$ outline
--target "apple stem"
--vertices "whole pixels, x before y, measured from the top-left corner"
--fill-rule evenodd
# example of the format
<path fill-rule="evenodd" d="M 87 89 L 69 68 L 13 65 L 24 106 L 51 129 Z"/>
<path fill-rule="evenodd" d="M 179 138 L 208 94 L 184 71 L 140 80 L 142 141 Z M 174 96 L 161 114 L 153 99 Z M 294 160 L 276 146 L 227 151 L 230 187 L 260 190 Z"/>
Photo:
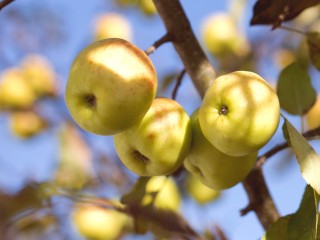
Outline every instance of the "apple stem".
<path fill-rule="evenodd" d="M 220 108 L 219 114 L 222 115 L 227 115 L 229 111 L 228 107 L 224 105 Z"/>

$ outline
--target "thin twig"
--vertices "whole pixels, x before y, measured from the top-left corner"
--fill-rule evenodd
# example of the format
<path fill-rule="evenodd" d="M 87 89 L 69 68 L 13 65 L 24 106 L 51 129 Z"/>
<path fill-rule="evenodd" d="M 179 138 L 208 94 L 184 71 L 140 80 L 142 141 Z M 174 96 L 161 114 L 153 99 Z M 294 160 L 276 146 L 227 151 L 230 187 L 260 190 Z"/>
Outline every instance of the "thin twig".
<path fill-rule="evenodd" d="M 13 2 L 14 1 L 16 0 L 4 0 L 0 2 L 0 11 L 6 6 Z"/>
<path fill-rule="evenodd" d="M 173 90 L 172 95 L 172 99 L 176 99 L 177 92 L 184 76 L 186 72 L 186 71 L 184 68 L 178 75 L 177 77 L 176 84 Z"/>
<path fill-rule="evenodd" d="M 158 40 L 151 46 L 146 50 L 145 51 L 146 54 L 149 55 L 153 53 L 156 49 L 165 43 L 172 41 L 173 41 L 173 39 L 171 35 L 167 33 L 165 35 Z"/>
<path fill-rule="evenodd" d="M 297 33 L 304 36 L 306 35 L 306 33 L 301 31 L 297 29 L 292 28 L 285 26 L 280 26 L 279 28 L 292 32 Z"/>

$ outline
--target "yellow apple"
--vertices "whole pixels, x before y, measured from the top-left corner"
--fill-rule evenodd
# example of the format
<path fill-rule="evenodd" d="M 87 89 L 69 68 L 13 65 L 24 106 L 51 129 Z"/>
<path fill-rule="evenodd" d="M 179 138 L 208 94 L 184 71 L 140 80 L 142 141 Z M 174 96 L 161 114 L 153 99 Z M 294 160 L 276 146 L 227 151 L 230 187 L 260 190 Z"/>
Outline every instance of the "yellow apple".
<path fill-rule="evenodd" d="M 219 77 L 214 81 L 205 94 L 202 104 L 199 111 L 199 120 L 202 131 L 204 135 L 212 145 L 222 152 L 231 156 L 244 156 L 256 152 L 268 142 L 274 134 L 277 129 L 280 118 L 280 106 L 278 96 L 272 87 L 261 77 L 253 72 L 243 71 L 236 71 Z"/>
<path fill-rule="evenodd" d="M 19 112 L 15 112 L 11 113 L 10 118 L 10 127 L 13 134 L 19 137 L 24 138 L 29 138 L 38 134 L 49 126 L 46 120 L 42 117 L 36 113 L 32 111 L 17 111 Z"/>
<path fill-rule="evenodd" d="M 79 233 L 86 238 L 92 240 L 117 240 L 121 235 L 128 220 L 128 216 L 123 213 L 117 211 L 112 209 L 106 209 L 98 207 L 93 205 L 87 204 L 79 204 L 74 208 L 72 216 L 74 224 Z"/>
<path fill-rule="evenodd" d="M 243 35 L 238 29 L 235 21 L 231 16 L 231 15 L 225 12 L 219 12 L 211 15 L 204 19 L 202 26 L 202 35 L 205 47 L 207 48 L 210 53 L 216 56 L 222 56 L 226 54 L 232 53 L 240 56 L 245 54 L 249 51 L 249 46 L 246 40 Z"/>
<path fill-rule="evenodd" d="M 316 128 L 320 126 L 320 96 L 317 96 L 317 99 L 315 103 L 312 107 L 306 114 L 306 124 L 308 129 L 312 129 Z"/>
<path fill-rule="evenodd" d="M 157 13 L 157 10 L 153 2 L 153 0 L 139 0 L 139 6 L 142 12 L 149 16 L 154 15 Z"/>
<path fill-rule="evenodd" d="M 187 170 L 201 181 L 205 185 L 213 189 L 220 190 L 230 188 L 243 180 L 249 173 L 252 169 L 255 163 L 257 155 L 257 151 L 246 156 L 236 157 L 230 156 L 221 152 L 208 141 L 202 132 L 199 121 L 199 110 L 196 110 L 191 117 L 192 135 L 193 133 L 191 147 L 189 153 L 184 162 L 184 165 Z"/>
<path fill-rule="evenodd" d="M 11 68 L 6 70 L 1 74 L 0 79 L 0 105 L 5 109 L 22 109 L 29 108 L 33 105 L 36 100 L 36 95 L 33 90 L 26 78 L 24 76 L 21 70 L 17 68 Z"/>
<path fill-rule="evenodd" d="M 155 97 L 157 86 L 157 77 L 155 69 L 151 61 L 143 51 L 132 44 L 122 39 L 114 38 L 98 41 L 93 43 L 81 51 L 75 59 L 72 65 L 66 87 L 65 94 L 66 103 L 73 118 L 78 124 L 82 128 L 90 132 L 101 135 L 110 135 L 118 133 L 131 127 L 141 120 L 150 107 Z"/>
<path fill-rule="evenodd" d="M 191 130 L 189 122 L 189 117 L 181 105 L 172 99 L 162 98 L 156 98 L 153 102 L 149 110 L 140 122 L 128 130 L 114 136 L 114 142 L 117 153 L 120 159 L 126 167 L 135 173 L 141 176 L 152 176 L 167 175 L 173 172 L 179 168 L 188 153 L 191 141 Z"/>
<path fill-rule="evenodd" d="M 52 96 L 56 95 L 57 88 L 56 83 L 56 78 L 54 70 L 49 60 L 44 57 L 40 55 L 35 54 L 31 54 L 26 56 L 22 61 L 21 65 L 21 69 L 27 80 L 31 85 L 31 86 L 39 97 L 48 96 Z"/>
<path fill-rule="evenodd" d="M 100 40 L 108 38 L 119 38 L 124 39 L 128 41 L 132 41 L 132 34 L 131 25 L 124 15 L 119 14 L 117 13 L 109 12 L 101 15 L 97 17 L 94 23 L 94 39 L 96 40 Z"/>
<path fill-rule="evenodd" d="M 205 204 L 213 201 L 217 199 L 220 195 L 220 191 L 215 189 L 213 189 L 204 184 L 203 184 L 199 178 L 192 174 L 188 174 L 187 179 L 187 189 L 192 198 L 200 204 Z"/>

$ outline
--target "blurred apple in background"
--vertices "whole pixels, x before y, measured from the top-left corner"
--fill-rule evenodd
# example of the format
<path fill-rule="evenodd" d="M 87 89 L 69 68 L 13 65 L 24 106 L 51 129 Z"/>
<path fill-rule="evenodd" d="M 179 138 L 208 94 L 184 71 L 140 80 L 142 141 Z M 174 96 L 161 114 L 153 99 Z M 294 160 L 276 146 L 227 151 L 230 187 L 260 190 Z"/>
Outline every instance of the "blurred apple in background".
<path fill-rule="evenodd" d="M 107 209 L 88 204 L 77 204 L 74 209 L 72 216 L 73 222 L 78 232 L 83 236 L 88 239 L 93 240 L 116 240 L 120 238 L 124 231 L 129 220 L 131 221 L 129 217 L 125 214 L 112 209 Z"/>
<path fill-rule="evenodd" d="M 114 142 L 116 151 L 120 159 L 126 167 L 135 173 L 141 176 L 154 176 L 167 175 L 178 169 L 182 164 L 189 150 L 191 141 L 191 129 L 188 115 L 182 106 L 177 102 L 171 99 L 165 98 L 156 98 L 153 102 L 150 108 L 141 121 L 131 128 L 114 136 Z"/>
<path fill-rule="evenodd" d="M 56 95 L 57 88 L 56 84 L 56 77 L 55 72 L 51 64 L 48 59 L 43 56 L 35 54 L 31 54 L 33 55 L 28 55 L 22 60 L 21 65 L 21 69 L 25 77 L 30 84 L 33 89 L 38 97 L 52 96 Z"/>
<path fill-rule="evenodd" d="M 100 40 L 108 38 L 120 38 L 124 39 L 128 41 L 132 41 L 132 28 L 130 23 L 126 18 L 125 16 L 117 13 L 113 13 L 107 12 L 109 13 L 102 14 L 95 19 L 94 24 L 94 39 L 96 40 Z"/>
<path fill-rule="evenodd" d="M 48 127 L 48 123 L 43 117 L 36 113 L 32 111 L 15 111 L 17 112 L 12 112 L 10 116 L 10 128 L 13 134 L 16 136 L 23 138 L 29 138 L 34 136 L 38 134 L 44 130 Z"/>
<path fill-rule="evenodd" d="M 25 77 L 22 71 L 18 68 L 10 68 L 3 71 L 0 77 L 0 104 L 1 108 L 6 109 L 24 109 L 29 108 L 33 105 L 36 100 L 36 95 L 27 79 Z"/>
<path fill-rule="evenodd" d="M 205 18 L 202 24 L 202 35 L 204 44 L 210 53 L 217 57 L 221 57 L 227 54 L 233 54 L 239 56 L 246 55 L 249 50 L 249 46 L 245 38 L 238 28 L 235 21 L 229 13 L 225 12 L 216 12 L 211 15 Z"/>
<path fill-rule="evenodd" d="M 153 2 L 153 0 L 139 0 L 139 7 L 143 13 L 147 15 L 147 16 L 151 16 L 156 14 L 157 12 L 157 10 Z"/>
<path fill-rule="evenodd" d="M 188 192 L 193 199 L 200 204 L 205 204 L 213 201 L 220 197 L 220 192 L 221 191 L 210 188 L 202 183 L 197 177 L 192 174 L 188 174 L 186 180 L 186 185 Z"/>
<path fill-rule="evenodd" d="M 306 127 L 308 130 L 316 128 L 320 126 L 320 96 L 317 96 L 316 102 L 314 104 L 311 109 L 307 112 L 305 116 L 306 120 Z"/>

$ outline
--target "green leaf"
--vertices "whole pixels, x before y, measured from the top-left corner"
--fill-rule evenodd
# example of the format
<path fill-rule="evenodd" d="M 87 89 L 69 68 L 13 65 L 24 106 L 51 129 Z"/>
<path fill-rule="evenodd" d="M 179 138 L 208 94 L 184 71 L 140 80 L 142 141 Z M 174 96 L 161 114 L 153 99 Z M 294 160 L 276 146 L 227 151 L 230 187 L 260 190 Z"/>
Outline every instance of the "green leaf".
<path fill-rule="evenodd" d="M 262 236 L 261 240 L 279 240 L 279 239 L 283 240 L 287 240 L 289 239 L 287 233 L 287 227 L 291 217 L 293 216 L 291 215 L 286 215 L 288 216 L 281 217 L 274 223 L 269 227 L 266 233 Z"/>
<path fill-rule="evenodd" d="M 308 142 L 290 123 L 286 118 L 285 123 L 289 137 L 290 142 L 289 143 L 293 149 L 300 167 L 300 170 L 304 179 L 305 179 L 308 184 L 317 191 L 318 194 L 320 194 L 320 158 Z"/>
<path fill-rule="evenodd" d="M 315 67 L 317 69 L 320 71 L 320 32 L 308 32 L 306 35 L 310 58 L 312 63 Z"/>
<path fill-rule="evenodd" d="M 317 94 L 311 83 L 311 81 L 306 69 L 302 68 L 296 61 L 292 63 L 283 69 L 279 76 L 277 88 L 277 93 L 279 97 L 280 103 L 281 108 L 291 114 L 298 115 L 302 115 L 308 111 L 312 106 L 316 100 Z"/>
<path fill-rule="evenodd" d="M 316 239 L 317 234 L 318 218 L 318 210 L 319 200 L 317 194 L 311 186 L 307 185 L 299 208 L 297 211 L 290 219 L 287 230 L 289 239 L 291 240 L 312 239 Z"/>

